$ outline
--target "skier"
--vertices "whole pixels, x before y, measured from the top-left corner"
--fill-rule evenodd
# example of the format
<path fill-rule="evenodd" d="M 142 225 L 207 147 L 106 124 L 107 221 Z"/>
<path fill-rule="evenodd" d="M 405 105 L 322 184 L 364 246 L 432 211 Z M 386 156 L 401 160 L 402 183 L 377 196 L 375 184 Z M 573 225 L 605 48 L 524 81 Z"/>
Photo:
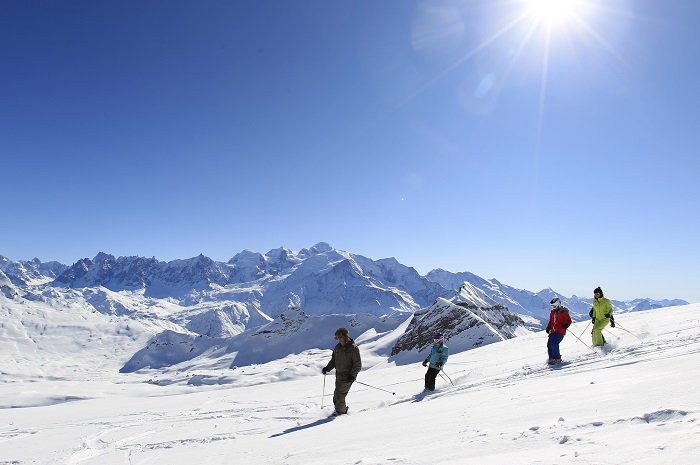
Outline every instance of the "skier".
<path fill-rule="evenodd" d="M 346 397 L 362 366 L 359 348 L 355 344 L 354 340 L 350 338 L 348 330 L 342 327 L 335 331 L 334 339 L 338 341 L 338 343 L 333 350 L 331 359 L 327 365 L 322 370 L 323 375 L 336 368 L 335 389 L 333 397 L 333 401 L 335 408 L 334 415 L 339 415 L 348 413 L 348 408 L 345 401 Z"/>
<path fill-rule="evenodd" d="M 558 297 L 554 297 L 550 302 L 552 309 L 550 313 L 549 322 L 546 328 L 546 333 L 549 335 L 547 345 L 549 359 L 548 364 L 553 365 L 561 363 L 561 356 L 559 346 L 565 335 L 567 328 L 571 325 L 572 321 L 570 317 L 568 308 L 564 307 L 561 301 Z"/>
<path fill-rule="evenodd" d="M 593 346 L 603 346 L 606 342 L 602 332 L 602 331 L 609 323 L 613 329 L 615 326 L 613 315 L 613 309 L 609 300 L 603 297 L 603 293 L 602 288 L 598 287 L 594 289 L 594 295 L 593 306 L 588 315 L 592 318 L 593 327 L 592 332 L 592 342 Z"/>
<path fill-rule="evenodd" d="M 436 378 L 439 372 L 447 361 L 449 354 L 449 349 L 444 343 L 444 335 L 437 331 L 434 336 L 432 349 L 430 355 L 424 360 L 422 364 L 424 367 L 430 365 L 425 375 L 425 391 L 434 391 Z"/>

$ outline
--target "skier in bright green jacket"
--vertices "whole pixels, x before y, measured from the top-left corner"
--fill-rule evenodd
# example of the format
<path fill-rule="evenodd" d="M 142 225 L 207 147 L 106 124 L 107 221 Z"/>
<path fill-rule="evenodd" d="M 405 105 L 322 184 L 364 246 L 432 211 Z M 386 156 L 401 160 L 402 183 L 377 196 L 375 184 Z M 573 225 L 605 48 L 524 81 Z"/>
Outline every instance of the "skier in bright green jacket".
<path fill-rule="evenodd" d="M 593 346 L 603 346 L 606 342 L 602 332 L 609 322 L 613 329 L 615 326 L 613 315 L 613 309 L 609 299 L 603 297 L 603 290 L 598 286 L 594 291 L 594 295 L 593 306 L 589 314 L 591 316 L 593 325 L 592 336 L 592 340 Z"/>

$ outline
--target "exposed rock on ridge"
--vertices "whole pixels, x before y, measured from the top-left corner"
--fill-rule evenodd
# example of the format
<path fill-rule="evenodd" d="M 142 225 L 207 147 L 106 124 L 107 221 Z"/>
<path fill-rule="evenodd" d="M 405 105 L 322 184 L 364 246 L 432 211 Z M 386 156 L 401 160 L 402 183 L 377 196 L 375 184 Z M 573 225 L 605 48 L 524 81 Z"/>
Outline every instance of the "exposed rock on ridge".
<path fill-rule="evenodd" d="M 451 350 L 458 352 L 494 342 L 514 337 L 519 334 L 526 334 L 525 324 L 520 317 L 512 313 L 505 307 L 494 302 L 480 290 L 466 282 L 460 289 L 459 293 L 450 300 L 438 298 L 434 304 L 415 313 L 411 322 L 404 333 L 396 342 L 391 353 L 397 363 L 416 361 L 417 354 L 427 351 L 431 346 L 435 331 L 443 333 Z"/>

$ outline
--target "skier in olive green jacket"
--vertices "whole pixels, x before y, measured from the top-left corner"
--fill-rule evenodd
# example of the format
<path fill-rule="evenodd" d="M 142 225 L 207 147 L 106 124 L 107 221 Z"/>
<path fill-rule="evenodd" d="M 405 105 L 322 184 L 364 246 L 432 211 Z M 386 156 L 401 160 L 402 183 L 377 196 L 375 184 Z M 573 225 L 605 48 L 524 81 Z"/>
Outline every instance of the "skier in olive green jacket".
<path fill-rule="evenodd" d="M 593 346 L 603 346 L 606 342 L 602 332 L 609 322 L 613 329 L 615 326 L 613 315 L 613 309 L 609 300 L 603 297 L 602 288 L 598 287 L 594 291 L 594 295 L 593 306 L 589 314 L 591 316 L 593 325 L 592 336 L 592 340 Z"/>
<path fill-rule="evenodd" d="M 355 344 L 354 340 L 350 337 L 347 329 L 342 327 L 335 331 L 334 339 L 338 340 L 338 343 L 333 350 L 331 359 L 327 365 L 321 370 L 324 375 L 335 368 L 336 372 L 335 389 L 333 397 L 333 401 L 335 408 L 335 415 L 347 414 L 348 410 L 345 399 L 362 366 L 359 349 Z"/>

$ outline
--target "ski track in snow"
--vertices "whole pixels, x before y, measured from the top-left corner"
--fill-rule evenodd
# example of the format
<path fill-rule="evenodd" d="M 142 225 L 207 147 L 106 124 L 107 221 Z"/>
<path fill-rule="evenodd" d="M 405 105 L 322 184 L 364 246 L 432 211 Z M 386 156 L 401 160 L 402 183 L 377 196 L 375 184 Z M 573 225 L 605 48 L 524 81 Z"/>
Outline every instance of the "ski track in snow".
<path fill-rule="evenodd" d="M 542 333 L 504 342 L 502 347 L 516 347 L 515 357 L 500 355 L 498 344 L 451 356 L 445 369 L 455 385 L 442 378 L 439 389 L 430 393 L 415 392 L 422 388 L 424 367 L 371 367 L 361 372 L 362 382 L 396 393 L 396 397 L 356 383 L 349 395 L 350 415 L 330 419 L 332 383 L 327 384 L 322 398 L 320 378 L 302 378 L 288 382 L 213 389 L 164 390 L 162 396 L 124 398 L 96 398 L 32 408 L 0 409 L 0 465 L 51 464 L 85 465 L 157 463 L 179 465 L 208 457 L 211 463 L 313 464 L 338 463 L 358 465 L 423 464 L 426 452 L 435 464 L 480 463 L 570 463 L 575 460 L 589 464 L 626 463 L 669 463 L 663 453 L 695 447 L 700 441 L 700 407 L 670 391 L 666 397 L 646 402 L 641 392 L 631 392 L 628 405 L 617 410 L 586 408 L 588 399 L 560 397 L 567 402 L 543 415 L 532 414 L 548 404 L 539 396 L 556 395 L 558 385 L 581 394 L 590 389 L 600 395 L 627 381 L 616 377 L 653 373 L 669 361 L 697 360 L 700 349 L 700 326 L 696 320 L 679 329 L 654 333 L 642 325 L 637 338 L 620 330 L 605 335 L 611 344 L 603 349 L 587 349 L 571 335 L 562 343 L 563 365 L 551 367 L 544 364 L 546 338 Z M 450 418 L 448 437 L 464 453 L 478 453 L 489 460 L 469 460 L 447 445 L 418 447 L 422 441 L 439 440 L 430 435 L 430 412 L 438 412 L 438 418 Z M 60 438 L 48 452 L 4 453 L 26 449 L 26 445 L 42 444 L 56 434 Z M 365 442 L 333 449 L 335 435 L 351 434 Z M 11 419 L 33 411 L 45 411 L 50 419 L 12 423 Z M 673 463 L 698 463 L 690 452 L 673 456 L 688 458 Z M 86 407 L 78 414 L 72 413 L 81 405 L 95 405 L 94 414 Z M 606 405 L 618 405 L 622 399 L 605 399 Z M 383 436 L 385 429 L 394 429 L 398 435 Z M 501 422 L 489 422 L 493 415 L 505 417 Z M 571 411 L 583 402 L 583 413 Z M 325 359 L 327 354 L 320 351 L 313 356 Z M 619 460 L 607 458 L 612 454 L 619 454 Z"/>
<path fill-rule="evenodd" d="M 601 370 L 600 362 L 604 360 L 605 366 L 601 369 L 607 369 L 625 365 L 637 364 L 653 360 L 662 360 L 670 356 L 700 353 L 700 334 L 694 334 L 688 339 L 678 339 L 641 343 L 633 346 L 609 349 L 605 349 L 605 353 L 591 353 L 581 357 L 564 361 L 562 365 L 549 366 L 544 363 L 535 365 L 527 363 L 514 372 L 481 379 L 475 382 L 459 383 L 460 376 L 470 370 L 460 370 L 451 372 L 452 379 L 457 381 L 455 386 L 448 386 L 432 393 L 424 394 L 421 398 L 437 397 L 460 394 L 463 390 L 476 389 L 488 389 L 513 385 L 524 380 L 530 380 L 535 377 L 549 377 Z M 400 400 L 394 403 L 401 403 L 414 400 L 418 395 Z M 384 385 L 393 386 L 407 383 L 406 382 Z M 414 382 L 419 379 L 409 381 Z"/>
<path fill-rule="evenodd" d="M 651 361 L 661 361 L 669 357 L 696 354 L 700 352 L 700 334 L 690 332 L 685 339 L 677 332 L 665 332 L 659 336 L 675 335 L 673 339 L 650 341 L 637 340 L 635 344 L 623 347 L 609 347 L 592 349 L 591 353 L 565 361 L 563 366 L 534 365 L 527 363 L 513 373 L 508 373 L 485 378 L 475 382 L 461 382 L 460 376 L 469 370 L 460 370 L 450 373 L 456 381 L 454 386 L 447 386 L 434 392 L 417 394 L 399 399 L 381 406 L 386 407 L 415 402 L 431 402 L 442 398 L 463 395 L 464 391 L 477 390 L 487 391 L 496 388 L 510 387 L 520 383 L 529 382 L 536 378 L 549 378 L 561 376 L 568 376 L 611 369 L 622 366 L 640 364 Z M 589 438 L 588 432 L 604 427 L 609 428 L 629 429 L 641 425 L 653 425 L 661 428 L 682 423 L 696 423 L 700 418 L 697 412 L 690 412 L 686 410 L 665 409 L 627 418 L 622 418 L 608 423 L 601 421 L 593 421 L 589 423 L 564 426 L 564 419 L 560 418 L 560 424 L 550 426 L 546 428 L 535 426 L 511 436 L 513 441 L 525 439 L 538 435 L 546 434 L 561 445 L 572 443 L 595 443 Z M 491 435 L 474 430 L 477 438 Z M 676 434 L 669 428 L 668 435 Z M 470 443 L 479 441 L 473 438 Z M 614 446 L 606 443 L 605 446 Z"/>
<path fill-rule="evenodd" d="M 78 447 L 68 452 L 65 460 L 68 465 L 75 465 L 83 463 L 100 463 L 95 460 L 102 456 L 124 453 L 131 457 L 131 453 L 165 449 L 173 449 L 190 446 L 194 444 L 208 444 L 213 442 L 234 440 L 239 437 L 266 434 L 269 430 L 269 422 L 298 422 L 300 417 L 305 417 L 311 412 L 318 413 L 318 405 L 314 403 L 269 404 L 252 402 L 236 404 L 230 409 L 203 412 L 196 410 L 172 414 L 145 414 L 146 418 L 141 418 L 121 424 L 100 422 L 92 425 L 103 430 L 82 438 Z M 216 421 L 222 421 L 227 424 L 234 423 L 235 433 L 225 432 L 231 428 L 225 427 L 206 436 L 200 434 L 205 431 Z M 186 436 L 168 440 L 160 440 L 156 438 L 174 432 Z M 218 430 L 218 426 L 214 424 L 214 430 Z M 286 414 L 280 415 L 281 409 Z M 185 431 L 191 431 L 188 436 Z"/>

